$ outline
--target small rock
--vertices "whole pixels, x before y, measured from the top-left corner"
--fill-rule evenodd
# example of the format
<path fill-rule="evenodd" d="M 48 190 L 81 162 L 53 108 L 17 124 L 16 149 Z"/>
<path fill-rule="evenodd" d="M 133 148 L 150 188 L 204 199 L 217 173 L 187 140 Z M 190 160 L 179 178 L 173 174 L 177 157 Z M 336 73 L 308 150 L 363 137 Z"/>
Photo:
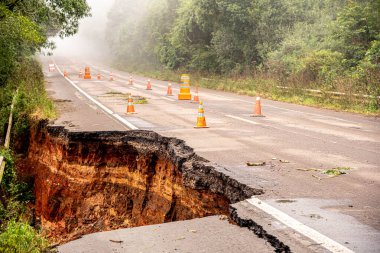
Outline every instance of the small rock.
<path fill-rule="evenodd" d="M 219 220 L 226 220 L 227 218 L 228 217 L 224 215 L 220 215 L 222 216 L 219 216 Z"/>

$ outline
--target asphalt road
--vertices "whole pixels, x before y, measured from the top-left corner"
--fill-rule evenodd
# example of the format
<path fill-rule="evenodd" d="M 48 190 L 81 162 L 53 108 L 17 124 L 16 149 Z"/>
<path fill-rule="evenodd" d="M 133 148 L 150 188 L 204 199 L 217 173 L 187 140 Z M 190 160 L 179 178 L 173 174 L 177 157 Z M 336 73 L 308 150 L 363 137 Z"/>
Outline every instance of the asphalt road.
<path fill-rule="evenodd" d="M 163 135 L 183 139 L 200 155 L 227 168 L 226 173 L 242 182 L 254 187 L 262 187 L 266 193 L 259 198 L 272 206 L 352 250 L 359 252 L 380 252 L 380 203 L 379 199 L 380 185 L 380 119 L 358 115 L 302 106 L 262 99 L 264 118 L 251 118 L 255 100 L 251 97 L 200 88 L 199 94 L 204 103 L 207 125 L 211 128 L 203 129 L 195 129 L 198 104 L 187 101 L 179 101 L 175 98 L 179 90 L 178 84 L 173 84 L 174 97 L 165 97 L 167 82 L 152 80 L 152 91 L 145 90 L 147 78 L 133 75 L 134 85 L 128 85 L 129 73 L 112 70 L 115 80 L 109 82 L 109 67 L 96 63 L 56 57 L 55 61 L 59 69 L 67 71 L 71 80 L 92 97 L 139 129 L 152 130 Z M 135 105 L 136 115 L 125 115 L 126 105 L 126 96 L 118 93 L 130 93 L 147 98 L 148 103 Z M 318 170 L 335 168 L 346 167 L 352 168 L 345 175 L 329 178 Z M 91 67 L 93 79 L 88 81 L 78 78 L 78 72 L 86 65 Z M 262 161 L 266 162 L 266 166 L 250 167 L 246 166 L 247 161 L 257 162 Z M 117 129 L 124 128 L 110 119 L 109 128 L 104 124 L 100 128 Z M 103 77 L 101 81 L 96 81 L 96 75 L 99 71 Z M 66 114 L 69 122 L 73 116 Z M 86 117 L 90 123 L 92 118 Z M 79 116 L 77 121 L 82 122 Z M 279 160 L 288 161 L 284 163 Z"/>

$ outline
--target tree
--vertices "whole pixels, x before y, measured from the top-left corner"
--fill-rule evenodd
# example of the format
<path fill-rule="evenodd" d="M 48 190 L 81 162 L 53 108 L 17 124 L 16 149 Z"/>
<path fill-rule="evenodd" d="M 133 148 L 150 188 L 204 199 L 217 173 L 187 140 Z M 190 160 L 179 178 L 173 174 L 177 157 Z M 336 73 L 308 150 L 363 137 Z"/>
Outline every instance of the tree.
<path fill-rule="evenodd" d="M 89 15 L 90 9 L 85 0 L 67 0 L 63 1 L 59 0 L 0 0 L 0 86 L 4 85 L 7 79 L 15 66 L 23 57 L 27 57 L 34 54 L 43 47 L 52 47 L 52 43 L 48 42 L 48 38 L 57 34 L 62 37 L 73 35 L 77 32 L 80 19 Z"/>
<path fill-rule="evenodd" d="M 334 38 L 339 42 L 336 46 L 335 50 L 342 52 L 345 56 L 345 62 L 348 67 L 353 67 L 358 65 L 361 60 L 363 60 L 373 41 L 377 40 L 380 34 L 380 0 L 367 0 L 365 1 L 350 1 L 338 15 L 335 25 L 335 33 Z"/>

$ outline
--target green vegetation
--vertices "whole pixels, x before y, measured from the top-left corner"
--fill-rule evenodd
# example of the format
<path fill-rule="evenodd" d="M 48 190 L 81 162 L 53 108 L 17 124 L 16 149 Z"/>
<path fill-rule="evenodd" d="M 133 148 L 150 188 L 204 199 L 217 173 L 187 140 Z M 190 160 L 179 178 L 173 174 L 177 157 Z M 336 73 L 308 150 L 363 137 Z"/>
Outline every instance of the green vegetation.
<path fill-rule="evenodd" d="M 33 119 L 40 119 L 55 118 L 54 106 L 48 98 L 44 86 L 44 79 L 41 67 L 34 55 L 44 48 L 51 49 L 55 46 L 49 41 L 49 37 L 56 35 L 63 37 L 77 33 L 79 19 L 90 14 L 85 0 L 67 0 L 63 1 L 57 0 L 44 1 L 40 0 L 0 0 L 0 117 L 0 144 L 3 144 L 12 99 L 16 95 L 11 143 L 22 143 L 27 136 L 30 123 Z M 28 223 L 27 210 L 26 205 L 33 200 L 33 196 L 31 186 L 21 181 L 16 173 L 15 162 L 17 155 L 13 154 L 14 146 L 9 149 L 1 149 L 0 154 L 5 157 L 6 163 L 3 179 L 0 183 L 0 252 L 42 252 L 46 250 L 48 243 Z"/>
<path fill-rule="evenodd" d="M 0 252 L 17 252 L 21 253 L 28 252 L 42 252 L 47 248 L 48 244 L 47 240 L 45 239 L 26 222 L 22 221 L 22 219 L 26 212 L 26 204 L 34 199 L 30 185 L 27 184 L 18 180 L 14 163 L 14 156 L 11 150 L 7 149 L 0 150 L 0 155 L 4 156 L 6 163 L 6 167 L 0 189 L 0 240 Z"/>
<path fill-rule="evenodd" d="M 0 235 L 0 252 L 9 253 L 33 253 L 46 252 L 49 245 L 48 241 L 38 234 L 36 232 L 30 225 L 20 222 L 12 221 L 8 223 L 7 230 Z"/>
<path fill-rule="evenodd" d="M 347 173 L 345 172 L 352 169 L 348 167 L 336 167 L 338 168 L 327 169 L 329 170 L 324 170 L 320 173 L 324 174 L 329 175 L 327 176 L 333 177 L 345 174 Z"/>
<path fill-rule="evenodd" d="M 380 0 L 287 0 L 282 1 L 264 0 L 186 0 L 144 0 L 140 1 L 126 0 L 117 0 L 109 15 L 108 32 L 107 37 L 110 45 L 115 66 L 155 77 L 177 81 L 180 73 L 188 71 L 201 86 L 251 95 L 259 94 L 272 99 L 370 114 L 380 114 L 379 98 L 380 91 Z M 346 93 L 346 96 L 338 96 L 330 92 Z M 320 93 L 310 92 L 310 89 L 322 91 Z M 367 99 L 361 95 L 370 95 Z"/>
<path fill-rule="evenodd" d="M 327 177 L 321 177 L 317 175 L 312 175 L 313 177 L 318 179 L 319 180 L 336 177 L 342 175 L 347 174 L 347 170 L 348 171 L 353 169 L 349 167 L 335 167 L 337 168 L 325 169 L 310 168 L 306 169 L 298 169 L 296 170 L 303 171 L 313 171 L 318 172 L 322 174 L 329 176 Z"/>
<path fill-rule="evenodd" d="M 100 95 L 103 96 L 121 97 L 122 97 L 128 100 L 128 97 L 132 95 L 133 103 L 134 104 L 147 104 L 148 102 L 147 98 L 140 96 L 133 95 L 130 93 L 126 93 L 111 91 L 108 92 L 106 92 L 105 95 Z"/>
<path fill-rule="evenodd" d="M 148 104 L 148 102 L 147 98 L 140 96 L 132 96 L 133 102 L 133 104 Z"/>
<path fill-rule="evenodd" d="M 116 91 L 111 91 L 104 93 L 107 95 L 118 95 L 122 96 L 129 95 L 126 93 L 124 93 Z"/>

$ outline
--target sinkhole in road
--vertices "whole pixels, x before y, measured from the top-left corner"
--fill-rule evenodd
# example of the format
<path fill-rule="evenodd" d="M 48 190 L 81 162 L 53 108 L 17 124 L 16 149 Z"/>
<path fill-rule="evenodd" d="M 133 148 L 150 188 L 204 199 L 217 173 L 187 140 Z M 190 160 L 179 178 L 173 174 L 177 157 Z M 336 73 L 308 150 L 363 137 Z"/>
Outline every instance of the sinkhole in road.
<path fill-rule="evenodd" d="M 253 189 L 225 175 L 219 167 L 200 157 L 180 139 L 164 137 L 151 131 L 72 132 L 60 126 L 52 126 L 43 121 L 31 127 L 28 143 L 25 147 L 26 158 L 20 164 L 20 173 L 34 185 L 35 202 L 33 207 L 35 219 L 49 237 L 61 242 L 70 241 L 84 234 L 121 228 L 148 225 L 197 218 L 219 214 L 228 214 L 231 204 L 262 193 L 262 189 Z"/>

